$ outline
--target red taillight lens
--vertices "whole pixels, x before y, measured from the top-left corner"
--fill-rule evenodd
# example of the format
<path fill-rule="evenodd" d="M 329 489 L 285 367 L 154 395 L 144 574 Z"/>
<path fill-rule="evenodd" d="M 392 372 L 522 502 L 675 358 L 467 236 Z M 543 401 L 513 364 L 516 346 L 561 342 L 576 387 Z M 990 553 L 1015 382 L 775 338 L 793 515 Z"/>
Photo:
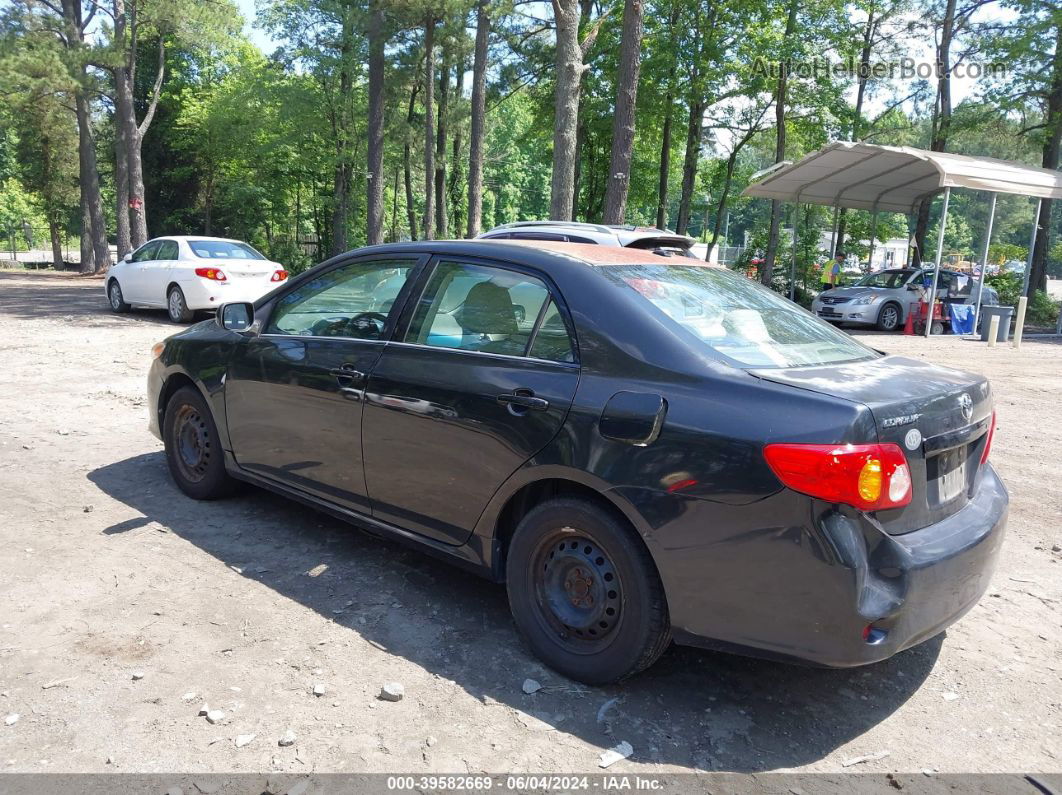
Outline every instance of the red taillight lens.
<path fill-rule="evenodd" d="M 195 269 L 195 274 L 200 277 L 215 281 L 227 281 L 227 278 L 223 271 L 215 268 L 205 267 Z"/>
<path fill-rule="evenodd" d="M 289 275 L 287 271 L 280 269 L 282 270 L 277 270 L 273 273 L 271 278 L 271 282 L 281 282 L 287 279 Z"/>
<path fill-rule="evenodd" d="M 996 414 L 994 410 L 991 417 L 990 425 L 987 434 L 984 449 L 981 457 L 980 464 L 984 465 L 988 460 L 996 426 Z"/>
<path fill-rule="evenodd" d="M 875 511 L 901 507 L 910 503 L 912 496 L 912 479 L 904 454 L 898 446 L 893 444 L 850 445 L 772 444 L 764 447 L 764 455 L 773 472 L 789 488 L 827 501 L 846 504 L 865 511 Z"/>

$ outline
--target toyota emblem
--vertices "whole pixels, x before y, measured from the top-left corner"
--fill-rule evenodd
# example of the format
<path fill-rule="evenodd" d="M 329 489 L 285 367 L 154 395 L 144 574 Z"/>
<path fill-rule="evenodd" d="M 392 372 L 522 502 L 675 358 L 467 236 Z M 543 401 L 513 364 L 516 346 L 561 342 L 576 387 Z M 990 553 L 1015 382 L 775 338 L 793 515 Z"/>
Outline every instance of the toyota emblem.
<path fill-rule="evenodd" d="M 962 415 L 965 420 L 970 420 L 973 412 L 973 403 L 972 399 L 968 393 L 963 393 L 959 399 L 959 405 Z"/>

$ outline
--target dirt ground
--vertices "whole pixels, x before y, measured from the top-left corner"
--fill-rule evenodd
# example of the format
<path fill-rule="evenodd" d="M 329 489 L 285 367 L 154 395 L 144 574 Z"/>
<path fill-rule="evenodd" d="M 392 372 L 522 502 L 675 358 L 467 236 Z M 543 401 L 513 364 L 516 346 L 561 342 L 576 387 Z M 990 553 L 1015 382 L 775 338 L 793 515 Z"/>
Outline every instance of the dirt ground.
<path fill-rule="evenodd" d="M 875 347 L 989 374 L 993 381 L 999 417 L 993 458 L 1012 494 L 1009 532 L 990 594 L 948 633 L 876 666 L 846 671 L 816 670 L 673 647 L 654 668 L 621 687 L 578 687 L 542 667 L 519 645 L 501 588 L 254 488 L 222 503 L 196 503 L 179 493 L 168 476 L 160 444 L 147 431 L 144 379 L 152 344 L 177 330 L 160 312 L 108 313 L 100 281 L 69 275 L 6 272 L 0 276 L 0 714 L 0 771 L 596 772 L 600 750 L 628 740 L 635 752 L 608 772 L 842 770 L 842 761 L 887 750 L 888 756 L 850 769 L 872 772 L 1062 772 L 1062 490 L 1058 488 L 1062 437 L 1062 343 L 1028 339 L 1020 352 L 952 338 L 867 337 Z M 376 699 L 387 681 L 404 684 L 406 698 L 395 704 Z M 203 704 L 225 714 L 216 724 L 199 715 Z M 544 686 L 532 696 L 521 691 L 528 676 Z M 280 748 L 278 741 L 290 728 L 295 744 Z"/>

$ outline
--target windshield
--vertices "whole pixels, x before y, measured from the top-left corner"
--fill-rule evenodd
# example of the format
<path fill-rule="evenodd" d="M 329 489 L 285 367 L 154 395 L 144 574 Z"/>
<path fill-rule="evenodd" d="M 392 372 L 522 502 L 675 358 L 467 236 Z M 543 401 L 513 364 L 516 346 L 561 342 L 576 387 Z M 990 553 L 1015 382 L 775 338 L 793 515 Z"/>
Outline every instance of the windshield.
<path fill-rule="evenodd" d="M 189 240 L 188 244 L 190 248 L 197 257 L 207 259 L 246 259 L 265 260 L 264 256 L 247 244 L 234 241 L 208 240 Z"/>
<path fill-rule="evenodd" d="M 912 269 L 905 269 L 903 270 L 896 270 L 882 271 L 866 275 L 855 283 L 854 286 L 863 287 L 894 289 L 902 287 L 907 281 L 911 275 L 916 272 Z"/>
<path fill-rule="evenodd" d="M 731 363 L 744 368 L 811 366 L 874 358 L 877 354 L 848 335 L 821 321 L 785 298 L 739 274 L 719 267 L 684 265 L 677 259 L 674 265 L 653 264 L 605 266 L 601 270 L 612 281 L 634 291 L 655 308 L 680 325 Z"/>

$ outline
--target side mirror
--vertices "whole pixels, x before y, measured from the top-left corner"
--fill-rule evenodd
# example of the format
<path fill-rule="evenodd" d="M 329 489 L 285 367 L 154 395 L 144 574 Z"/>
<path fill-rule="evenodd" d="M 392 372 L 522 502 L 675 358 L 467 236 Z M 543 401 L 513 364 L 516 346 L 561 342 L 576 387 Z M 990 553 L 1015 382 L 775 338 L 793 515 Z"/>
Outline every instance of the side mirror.
<path fill-rule="evenodd" d="M 224 304 L 217 309 L 216 322 L 221 328 L 232 331 L 247 331 L 254 321 L 254 306 L 248 302 L 233 302 Z"/>
<path fill-rule="evenodd" d="M 121 261 L 124 262 L 130 262 L 132 259 L 132 253 L 134 252 L 128 252 L 123 256 Z"/>
<path fill-rule="evenodd" d="M 918 284 L 914 282 L 910 282 L 906 285 L 906 289 L 910 291 L 916 291 L 918 288 Z"/>

